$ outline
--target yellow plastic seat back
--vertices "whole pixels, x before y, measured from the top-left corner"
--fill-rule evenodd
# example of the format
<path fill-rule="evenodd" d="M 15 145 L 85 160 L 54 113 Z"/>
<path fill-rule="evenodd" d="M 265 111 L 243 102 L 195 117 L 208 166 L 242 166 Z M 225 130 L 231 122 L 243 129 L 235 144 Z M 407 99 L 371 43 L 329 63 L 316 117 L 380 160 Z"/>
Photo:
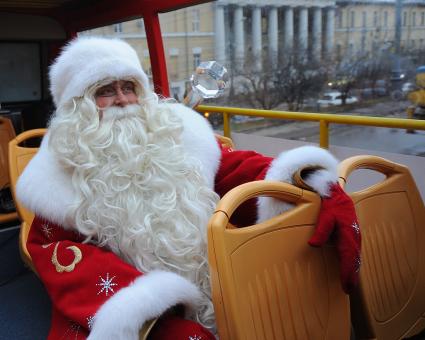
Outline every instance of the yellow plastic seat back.
<path fill-rule="evenodd" d="M 34 218 L 34 213 L 26 209 L 16 198 L 16 182 L 26 166 L 38 150 L 38 148 L 30 147 L 24 147 L 20 146 L 21 143 L 32 138 L 41 137 L 45 134 L 46 129 L 35 129 L 26 131 L 20 134 L 15 138 L 9 142 L 9 168 L 12 192 L 14 199 L 17 212 L 21 221 L 20 240 L 20 245 L 21 255 L 24 261 L 34 270 L 31 258 L 26 247 L 26 243 L 31 225 Z"/>
<path fill-rule="evenodd" d="M 408 338 L 425 328 L 425 207 L 411 175 L 407 167 L 375 156 L 357 156 L 344 160 L 340 166 L 340 177 L 346 181 L 352 171 L 359 169 L 371 169 L 386 175 L 384 180 L 367 188 L 350 194 L 354 201 L 362 233 L 362 261 L 359 290 L 351 299 L 353 322 L 358 339 L 371 338 L 386 340 Z"/>
<path fill-rule="evenodd" d="M 350 319 L 348 298 L 343 292 L 340 285 L 335 248 L 330 246 L 319 248 L 310 247 L 307 243 L 312 234 L 320 206 L 320 198 L 315 194 L 285 183 L 265 181 L 258 181 L 242 185 L 234 189 L 223 197 L 210 221 L 208 228 L 208 246 L 212 288 L 212 294 L 220 340 L 250 339 L 254 340 L 313 339 L 350 339 Z M 295 208 L 260 224 L 236 229 L 229 223 L 229 219 L 238 206 L 245 201 L 256 196 L 272 196 L 296 204 Z"/>
<path fill-rule="evenodd" d="M 15 131 L 11 122 L 10 119 L 5 118 L 0 116 L 0 188 L 2 188 L 9 184 L 9 179 L 8 156 L 8 145 L 9 141 L 15 138 Z"/>
<path fill-rule="evenodd" d="M 8 161 L 8 145 L 9 141 L 15 138 L 15 131 L 11 121 L 8 119 L 0 116 L 0 189 L 10 186 L 10 181 Z M 16 212 L 10 212 L 6 213 L 0 214 L 0 223 L 3 223 L 15 220 L 19 217 Z"/>
<path fill-rule="evenodd" d="M 222 146 L 223 147 L 232 148 L 230 149 L 235 149 L 235 146 L 231 138 L 227 137 L 217 134 L 215 134 L 215 136 Z"/>

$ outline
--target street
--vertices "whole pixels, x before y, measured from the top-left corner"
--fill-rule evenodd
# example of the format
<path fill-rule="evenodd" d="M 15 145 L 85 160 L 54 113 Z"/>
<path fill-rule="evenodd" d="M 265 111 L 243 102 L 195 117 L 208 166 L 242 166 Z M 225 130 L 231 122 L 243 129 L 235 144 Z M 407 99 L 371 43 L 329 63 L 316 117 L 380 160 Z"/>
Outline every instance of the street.
<path fill-rule="evenodd" d="M 363 126 L 354 126 L 335 124 L 331 124 L 329 133 L 330 144 L 334 145 L 389 152 L 420 156 L 425 156 L 425 131 L 416 131 L 408 133 L 405 129 L 399 129 Z M 319 142 L 319 125 L 315 122 L 309 122 L 287 121 L 281 123 L 274 121 L 273 126 L 268 126 L 266 121 L 263 122 L 257 121 L 255 126 L 247 124 L 235 124 L 235 131 L 240 132 L 285 139 L 299 140 L 317 143 Z M 395 102 L 390 100 L 385 102 L 381 102 L 368 107 L 356 108 L 352 108 L 351 112 L 344 112 L 343 114 L 401 118 L 407 118 L 406 113 L 406 109 L 410 103 L 406 101 Z"/>

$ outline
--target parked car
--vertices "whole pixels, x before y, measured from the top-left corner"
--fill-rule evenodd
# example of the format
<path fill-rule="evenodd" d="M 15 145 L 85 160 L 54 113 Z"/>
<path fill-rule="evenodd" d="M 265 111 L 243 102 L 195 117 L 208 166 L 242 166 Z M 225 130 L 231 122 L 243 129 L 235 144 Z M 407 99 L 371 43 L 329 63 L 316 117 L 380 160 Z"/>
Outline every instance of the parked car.
<path fill-rule="evenodd" d="M 417 89 L 416 88 L 415 84 L 408 82 L 407 82 L 402 85 L 401 90 L 402 91 L 404 96 L 407 96 L 408 93 L 413 91 Z"/>
<path fill-rule="evenodd" d="M 388 92 L 386 88 L 384 87 L 376 87 L 374 88 L 365 88 L 360 90 L 359 93 L 360 91 L 361 98 L 368 99 L 375 97 L 382 97 L 388 95 Z"/>
<path fill-rule="evenodd" d="M 342 105 L 342 96 L 341 92 L 336 91 L 332 92 L 325 92 L 321 99 L 317 100 L 317 104 L 322 107 L 333 106 Z M 354 96 L 347 96 L 345 103 L 348 104 L 352 104 L 358 102 L 358 98 Z"/>

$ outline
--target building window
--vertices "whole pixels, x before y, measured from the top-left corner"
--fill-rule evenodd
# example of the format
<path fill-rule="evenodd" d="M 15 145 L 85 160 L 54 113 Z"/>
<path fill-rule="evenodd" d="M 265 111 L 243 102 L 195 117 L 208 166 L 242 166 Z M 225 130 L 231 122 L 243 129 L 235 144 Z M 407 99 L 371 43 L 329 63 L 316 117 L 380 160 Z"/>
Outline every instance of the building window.
<path fill-rule="evenodd" d="M 350 13 L 350 27 L 355 27 L 355 13 L 356 12 L 352 11 Z"/>
<path fill-rule="evenodd" d="M 388 27 L 388 13 L 386 10 L 384 13 L 384 26 L 387 27 Z"/>
<path fill-rule="evenodd" d="M 407 25 L 407 12 L 403 12 L 403 21 L 402 25 L 405 26 Z"/>
<path fill-rule="evenodd" d="M 180 87 L 174 86 L 171 89 L 171 91 L 173 98 L 177 100 L 178 101 L 180 101 Z"/>
<path fill-rule="evenodd" d="M 193 69 L 197 69 L 195 68 L 200 64 L 201 60 L 202 48 L 200 47 L 194 47 L 193 49 L 192 47 L 193 63 Z"/>
<path fill-rule="evenodd" d="M 140 30 L 145 31 L 144 21 L 142 17 L 141 19 L 137 20 L 137 25 L 139 29 L 140 27 Z"/>
<path fill-rule="evenodd" d="M 337 12 L 338 28 L 342 28 L 342 11 L 340 10 L 338 11 Z"/>
<path fill-rule="evenodd" d="M 174 80 L 178 79 L 179 75 L 179 60 L 178 55 L 170 55 L 169 62 L 169 74 L 171 79 Z"/>
<path fill-rule="evenodd" d="M 337 13 L 338 17 L 337 16 L 338 24 L 338 28 L 342 28 L 343 26 L 343 15 L 342 11 L 338 11 Z"/>
<path fill-rule="evenodd" d="M 152 72 L 151 67 L 149 50 L 145 49 L 142 53 L 143 56 L 142 63 L 143 68 L 148 76 L 152 76 Z"/>
<path fill-rule="evenodd" d="M 412 39 L 411 42 L 411 48 L 414 49 L 415 49 L 415 40 Z"/>
<path fill-rule="evenodd" d="M 179 54 L 179 49 L 177 48 L 170 48 L 169 51 L 169 55 L 172 56 L 178 56 Z"/>
<path fill-rule="evenodd" d="M 198 67 L 201 61 L 201 54 L 199 53 L 194 53 L 193 56 L 193 69 L 196 69 L 197 65 Z"/>
<path fill-rule="evenodd" d="M 367 26 L 367 13 L 368 12 L 364 11 L 362 13 L 362 26 L 365 27 Z"/>
<path fill-rule="evenodd" d="M 152 77 L 152 71 L 150 63 L 150 59 L 146 58 L 144 61 L 144 65 L 147 65 L 143 67 L 143 68 L 145 72 L 148 77 Z"/>
<path fill-rule="evenodd" d="M 342 49 L 340 44 L 337 44 L 336 47 L 336 52 L 337 60 L 341 60 L 340 59 L 342 55 Z"/>
<path fill-rule="evenodd" d="M 354 44 L 352 43 L 351 44 L 350 42 L 349 47 L 348 53 L 351 57 L 354 53 Z"/>
<path fill-rule="evenodd" d="M 422 12 L 421 15 L 421 26 L 424 26 L 425 24 L 425 12 Z"/>
<path fill-rule="evenodd" d="M 416 12 L 412 12 L 412 23 L 411 21 L 412 26 L 416 26 Z"/>
<path fill-rule="evenodd" d="M 122 23 L 117 23 L 119 24 L 115 24 L 114 27 L 114 32 L 117 33 L 122 33 Z"/>
<path fill-rule="evenodd" d="M 200 10 L 198 9 L 193 9 L 192 12 L 192 31 L 195 32 L 199 32 L 200 28 Z"/>
<path fill-rule="evenodd" d="M 373 25 L 374 27 L 378 27 L 378 12 L 376 11 L 374 11 L 373 21 Z"/>

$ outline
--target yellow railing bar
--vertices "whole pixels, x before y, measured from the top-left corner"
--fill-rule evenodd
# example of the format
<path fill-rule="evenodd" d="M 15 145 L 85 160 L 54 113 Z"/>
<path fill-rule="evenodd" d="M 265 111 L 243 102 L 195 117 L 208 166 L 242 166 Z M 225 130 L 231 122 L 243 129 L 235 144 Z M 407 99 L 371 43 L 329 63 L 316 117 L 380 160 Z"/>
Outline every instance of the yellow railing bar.
<path fill-rule="evenodd" d="M 230 120 L 231 116 L 226 112 L 223 112 L 223 132 L 224 136 L 228 136 L 230 138 L 231 133 Z"/>
<path fill-rule="evenodd" d="M 326 148 L 326 150 L 329 146 L 329 123 L 324 120 L 320 120 L 320 135 L 319 144 L 322 148 Z"/>
<path fill-rule="evenodd" d="M 329 146 L 329 123 L 353 125 L 359 125 L 407 129 L 425 130 L 425 121 L 412 119 L 394 118 L 379 117 L 352 115 L 346 115 L 323 113 L 292 112 L 288 111 L 264 110 L 229 107 L 210 106 L 200 105 L 195 108 L 196 110 L 203 113 L 208 112 L 223 113 L 223 132 L 224 136 L 231 138 L 231 134 L 230 119 L 232 115 L 238 115 L 280 119 L 308 121 L 316 121 L 320 123 L 320 146 L 326 148 Z"/>

